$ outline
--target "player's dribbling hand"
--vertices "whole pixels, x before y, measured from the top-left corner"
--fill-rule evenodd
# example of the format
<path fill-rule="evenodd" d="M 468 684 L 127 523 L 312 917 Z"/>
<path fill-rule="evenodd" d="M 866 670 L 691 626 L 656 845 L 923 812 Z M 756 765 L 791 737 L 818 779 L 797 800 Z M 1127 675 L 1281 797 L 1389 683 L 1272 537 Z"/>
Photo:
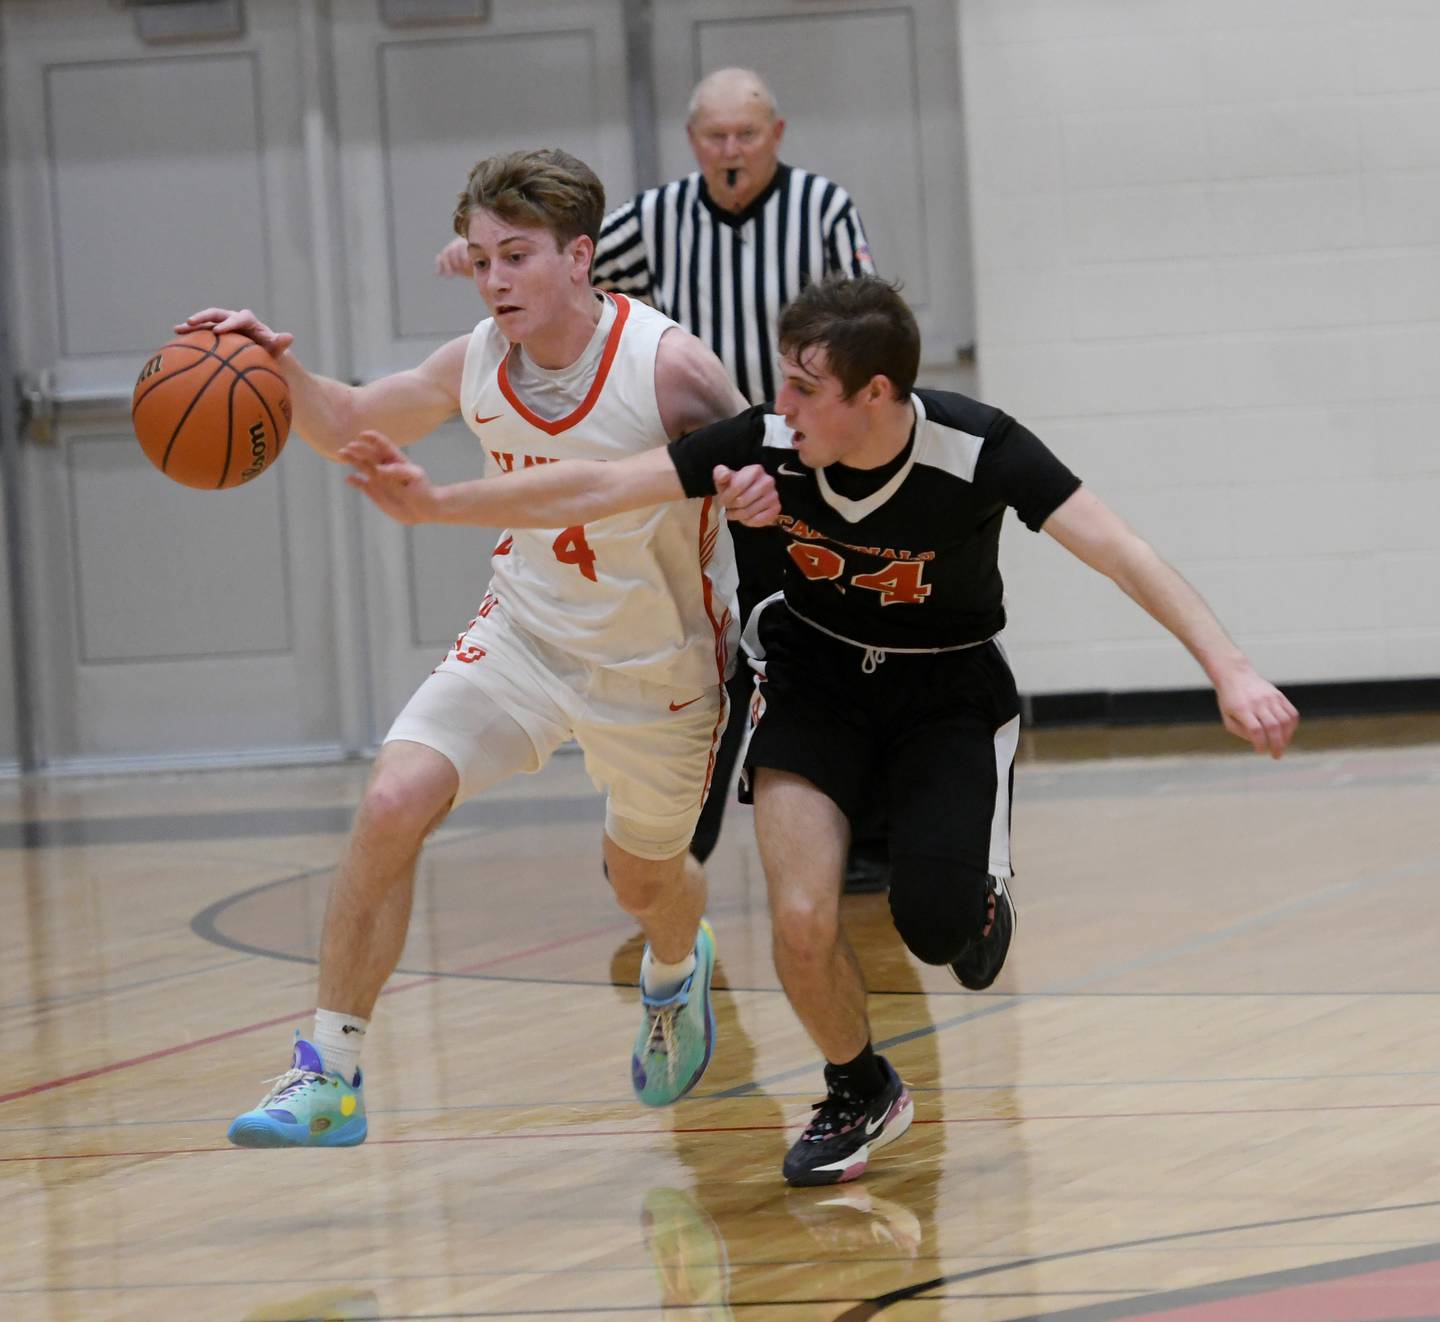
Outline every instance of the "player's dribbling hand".
<path fill-rule="evenodd" d="M 424 469 L 406 458 L 401 450 L 380 432 L 366 431 L 339 449 L 337 456 L 351 465 L 353 470 L 346 478 L 348 484 L 364 492 L 382 512 L 402 523 L 414 524 L 432 521 L 435 510 L 434 489 Z"/>
<path fill-rule="evenodd" d="M 234 310 L 213 307 L 196 312 L 174 327 L 177 333 L 210 330 L 218 334 L 234 332 L 248 336 L 277 359 L 294 342 L 294 334 L 287 332 L 276 332 L 266 325 L 250 309 Z"/>
<path fill-rule="evenodd" d="M 735 472 L 719 464 L 712 471 L 718 499 L 732 520 L 751 527 L 765 526 L 775 521 L 780 512 L 780 504 L 774 478 L 760 465 L 753 463 Z"/>
<path fill-rule="evenodd" d="M 1217 690 L 1217 698 L 1225 728 L 1234 735 L 1249 742 L 1256 751 L 1278 759 L 1288 747 L 1300 720 L 1297 710 L 1281 691 L 1248 668 L 1223 683 Z"/>

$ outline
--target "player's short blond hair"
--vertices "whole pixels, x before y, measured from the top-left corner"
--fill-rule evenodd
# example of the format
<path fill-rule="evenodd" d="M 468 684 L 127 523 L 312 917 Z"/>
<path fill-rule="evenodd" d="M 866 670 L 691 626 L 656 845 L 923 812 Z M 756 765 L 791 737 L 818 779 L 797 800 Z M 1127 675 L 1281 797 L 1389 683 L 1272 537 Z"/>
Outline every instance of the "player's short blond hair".
<path fill-rule="evenodd" d="M 583 234 L 596 243 L 605 212 L 604 185 L 586 163 L 557 147 L 499 154 L 477 162 L 470 172 L 465 189 L 459 194 L 453 217 L 454 230 L 462 237 L 467 237 L 470 217 L 477 210 L 487 211 L 514 225 L 547 229 L 554 235 L 558 249 Z"/>

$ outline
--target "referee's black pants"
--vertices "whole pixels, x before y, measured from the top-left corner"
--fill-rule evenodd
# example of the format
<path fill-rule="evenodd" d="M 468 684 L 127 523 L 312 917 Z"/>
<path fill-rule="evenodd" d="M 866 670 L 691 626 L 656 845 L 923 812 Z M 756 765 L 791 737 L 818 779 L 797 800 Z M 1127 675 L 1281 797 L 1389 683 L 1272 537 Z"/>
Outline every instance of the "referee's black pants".
<path fill-rule="evenodd" d="M 737 662 L 735 673 L 725 685 L 729 701 L 729 718 L 717 751 L 710 791 L 695 828 L 689 851 L 698 862 L 704 863 L 714 849 L 721 829 L 736 762 L 748 726 L 755 674 L 742 655 Z M 852 823 L 852 839 L 847 871 L 847 889 L 860 890 L 883 889 L 889 868 L 889 845 L 885 807 L 877 800 L 863 810 L 859 820 Z"/>
<path fill-rule="evenodd" d="M 722 826 L 726 802 L 730 795 L 735 764 L 749 719 L 749 709 L 753 688 L 754 674 L 742 655 L 737 661 L 734 675 L 725 683 L 729 702 L 729 718 L 718 748 L 711 783 L 711 789 L 696 825 L 690 846 L 690 854 L 702 864 L 713 851 Z"/>

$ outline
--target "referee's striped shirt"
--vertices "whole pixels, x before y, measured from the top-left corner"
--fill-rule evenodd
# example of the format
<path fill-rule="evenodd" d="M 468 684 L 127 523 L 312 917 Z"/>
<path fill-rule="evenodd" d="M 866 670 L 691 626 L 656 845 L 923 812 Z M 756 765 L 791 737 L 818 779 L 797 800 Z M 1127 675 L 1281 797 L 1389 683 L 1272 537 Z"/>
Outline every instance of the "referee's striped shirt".
<path fill-rule="evenodd" d="M 775 339 L 779 312 L 809 283 L 833 272 L 874 273 L 874 267 L 858 211 L 846 190 L 823 176 L 781 163 L 769 186 L 741 213 L 728 213 L 713 201 L 699 172 L 642 193 L 606 216 L 595 253 L 591 277 L 599 287 L 639 295 L 711 347 L 751 404 L 775 398 L 777 382 Z"/>

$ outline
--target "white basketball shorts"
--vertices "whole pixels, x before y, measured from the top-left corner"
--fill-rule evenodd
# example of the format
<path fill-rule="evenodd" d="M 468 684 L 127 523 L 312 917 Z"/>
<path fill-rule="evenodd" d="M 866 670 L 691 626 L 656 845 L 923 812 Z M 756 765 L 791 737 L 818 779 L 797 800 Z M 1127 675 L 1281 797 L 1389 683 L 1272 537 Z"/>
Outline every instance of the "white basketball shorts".
<path fill-rule="evenodd" d="M 606 833 L 626 851 L 651 859 L 670 858 L 686 849 L 704 802 L 726 716 L 726 698 L 718 670 L 715 685 L 697 692 L 628 677 L 623 671 L 591 665 L 531 637 L 509 622 L 499 604 L 491 598 L 432 675 L 421 685 L 391 727 L 384 741 L 407 740 L 431 747 L 451 761 L 460 777 L 457 804 L 518 772 L 536 773 L 560 744 L 573 737 L 583 751 L 588 776 L 607 796 Z"/>

